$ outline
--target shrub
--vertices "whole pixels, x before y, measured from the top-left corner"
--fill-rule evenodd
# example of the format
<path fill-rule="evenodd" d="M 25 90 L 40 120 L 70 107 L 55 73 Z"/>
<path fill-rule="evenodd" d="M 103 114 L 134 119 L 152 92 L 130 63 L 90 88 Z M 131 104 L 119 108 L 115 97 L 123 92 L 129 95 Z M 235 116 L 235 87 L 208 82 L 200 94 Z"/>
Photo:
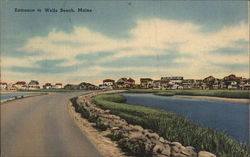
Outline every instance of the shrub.
<path fill-rule="evenodd" d="M 98 118 L 98 116 L 91 114 L 90 115 L 88 119 L 89 122 L 96 123 Z"/>
<path fill-rule="evenodd" d="M 112 140 L 115 141 L 119 141 L 122 137 L 119 133 L 112 131 L 111 133 L 106 136 L 108 137 Z"/>
<path fill-rule="evenodd" d="M 96 127 L 98 130 L 103 131 L 107 130 L 108 126 L 103 123 L 100 119 L 97 119 L 96 123 Z"/>
<path fill-rule="evenodd" d="M 152 150 L 148 152 L 146 151 L 144 143 L 139 141 L 129 141 L 125 139 L 122 139 L 118 141 L 118 144 L 121 149 L 126 153 L 126 155 L 138 157 L 151 157 L 152 155 Z"/>

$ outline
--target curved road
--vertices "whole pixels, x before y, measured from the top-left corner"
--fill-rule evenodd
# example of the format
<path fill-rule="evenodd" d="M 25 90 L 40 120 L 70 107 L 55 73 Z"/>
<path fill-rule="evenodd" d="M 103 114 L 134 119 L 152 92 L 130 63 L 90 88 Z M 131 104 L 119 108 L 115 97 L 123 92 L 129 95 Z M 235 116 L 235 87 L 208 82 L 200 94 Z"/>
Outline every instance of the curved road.
<path fill-rule="evenodd" d="M 100 154 L 76 125 L 68 113 L 67 106 L 70 98 L 83 94 L 85 92 L 77 93 L 57 93 L 46 95 L 27 98 L 5 103 L 1 105 L 1 157 L 100 157 Z"/>

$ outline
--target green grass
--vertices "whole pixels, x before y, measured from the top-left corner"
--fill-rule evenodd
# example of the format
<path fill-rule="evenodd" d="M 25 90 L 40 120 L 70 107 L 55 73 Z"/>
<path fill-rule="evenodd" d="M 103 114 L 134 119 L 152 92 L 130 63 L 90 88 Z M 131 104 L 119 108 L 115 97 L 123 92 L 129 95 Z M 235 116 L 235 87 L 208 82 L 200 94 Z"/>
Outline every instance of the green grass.
<path fill-rule="evenodd" d="M 181 142 L 184 146 L 191 146 L 195 147 L 198 151 L 203 150 L 209 151 L 215 154 L 220 157 L 247 157 L 248 155 L 246 146 L 243 146 L 238 143 L 225 135 L 217 132 L 212 129 L 206 128 L 201 127 L 190 122 L 185 118 L 181 116 L 176 115 L 172 113 L 160 110 L 139 106 L 130 105 L 124 103 L 126 99 L 122 96 L 114 94 L 106 94 L 104 95 L 99 95 L 93 98 L 93 101 L 102 108 L 111 110 L 111 113 L 119 116 L 127 121 L 128 123 L 133 124 L 140 125 L 144 128 L 150 129 L 156 132 L 163 137 L 171 141 L 177 141 Z"/>
<path fill-rule="evenodd" d="M 250 91 L 248 90 L 163 90 L 141 89 L 131 89 L 127 91 L 130 93 L 153 93 L 157 95 L 167 96 L 174 95 L 182 95 L 199 96 L 210 96 L 217 97 L 234 98 L 250 98 Z"/>

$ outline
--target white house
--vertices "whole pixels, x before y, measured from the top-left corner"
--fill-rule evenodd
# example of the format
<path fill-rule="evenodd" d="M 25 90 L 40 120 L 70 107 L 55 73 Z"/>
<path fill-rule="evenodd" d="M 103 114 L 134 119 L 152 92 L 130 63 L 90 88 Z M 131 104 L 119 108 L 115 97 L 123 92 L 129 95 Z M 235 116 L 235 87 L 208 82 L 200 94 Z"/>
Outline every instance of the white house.
<path fill-rule="evenodd" d="M 54 87 L 54 88 L 59 89 L 63 88 L 63 87 L 62 83 L 56 83 Z"/>
<path fill-rule="evenodd" d="M 111 87 L 115 85 L 115 80 L 110 79 L 107 79 L 103 80 L 103 86 L 111 86 Z"/>
<path fill-rule="evenodd" d="M 2 90 L 6 90 L 7 88 L 7 83 L 5 82 L 0 82 L 0 89 Z"/>
<path fill-rule="evenodd" d="M 24 81 L 19 81 L 17 82 L 13 85 L 13 86 L 17 88 L 18 89 L 22 89 L 26 86 L 26 82 Z"/>

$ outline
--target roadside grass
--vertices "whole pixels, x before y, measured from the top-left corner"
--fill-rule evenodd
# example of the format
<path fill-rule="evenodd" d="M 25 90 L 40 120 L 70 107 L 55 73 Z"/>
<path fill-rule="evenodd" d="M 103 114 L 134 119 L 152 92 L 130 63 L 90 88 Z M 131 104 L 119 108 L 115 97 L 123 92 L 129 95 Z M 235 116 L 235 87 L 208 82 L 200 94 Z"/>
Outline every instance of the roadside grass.
<path fill-rule="evenodd" d="M 115 94 L 106 94 L 102 95 L 98 95 L 91 100 L 104 109 L 110 109 L 111 113 L 119 116 L 127 121 L 128 123 L 136 125 L 141 125 L 143 128 L 150 129 L 156 132 L 161 136 L 171 141 L 177 141 L 181 143 L 186 146 L 191 146 L 195 147 L 198 151 L 205 150 L 213 153 L 220 157 L 248 157 L 247 145 L 242 145 L 227 136 L 212 129 L 206 128 L 193 124 L 185 118 L 181 116 L 177 115 L 173 113 L 141 106 L 130 105 L 123 103 L 127 100 L 123 96 Z"/>
<path fill-rule="evenodd" d="M 108 127 L 103 123 L 101 121 L 98 116 L 92 114 L 87 110 L 85 109 L 83 105 L 79 105 L 77 102 L 77 97 L 73 98 L 70 99 L 70 100 L 72 104 L 75 109 L 75 111 L 81 114 L 81 117 L 87 119 L 89 122 L 97 124 L 95 125 L 96 129 L 97 129 L 101 131 L 105 131 Z"/>
<path fill-rule="evenodd" d="M 167 96 L 176 95 L 182 95 L 199 96 L 210 96 L 217 97 L 234 98 L 250 98 L 250 91 L 248 90 L 161 90 L 155 89 L 157 90 L 149 89 L 129 89 L 128 92 L 131 93 L 153 93 L 157 95 Z"/>

